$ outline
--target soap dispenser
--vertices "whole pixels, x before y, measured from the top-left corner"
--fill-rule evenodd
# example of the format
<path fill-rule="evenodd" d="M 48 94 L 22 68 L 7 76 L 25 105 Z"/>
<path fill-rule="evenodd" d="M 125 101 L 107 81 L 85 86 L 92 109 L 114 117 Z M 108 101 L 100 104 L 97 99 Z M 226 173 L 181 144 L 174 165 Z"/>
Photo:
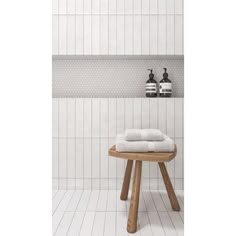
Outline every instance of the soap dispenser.
<path fill-rule="evenodd" d="M 163 68 L 165 72 L 164 71 L 163 78 L 160 82 L 159 85 L 159 93 L 160 97 L 171 97 L 172 93 L 172 84 L 170 79 L 168 79 L 168 75 L 167 70 L 166 68 Z"/>
<path fill-rule="evenodd" d="M 157 83 L 155 79 L 154 78 L 154 74 L 152 72 L 153 70 L 152 69 L 148 69 L 150 72 L 149 76 L 149 80 L 147 80 L 146 85 L 146 97 L 157 97 Z"/>

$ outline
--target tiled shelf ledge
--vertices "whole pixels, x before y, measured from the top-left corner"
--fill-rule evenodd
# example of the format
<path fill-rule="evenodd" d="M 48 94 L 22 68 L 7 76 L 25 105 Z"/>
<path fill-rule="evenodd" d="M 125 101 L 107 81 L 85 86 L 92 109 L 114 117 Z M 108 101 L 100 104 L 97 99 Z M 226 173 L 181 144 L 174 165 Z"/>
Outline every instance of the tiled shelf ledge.
<path fill-rule="evenodd" d="M 184 60 L 184 56 L 182 55 L 52 55 L 52 59 L 55 60 L 123 60 L 121 59 L 126 60 Z"/>

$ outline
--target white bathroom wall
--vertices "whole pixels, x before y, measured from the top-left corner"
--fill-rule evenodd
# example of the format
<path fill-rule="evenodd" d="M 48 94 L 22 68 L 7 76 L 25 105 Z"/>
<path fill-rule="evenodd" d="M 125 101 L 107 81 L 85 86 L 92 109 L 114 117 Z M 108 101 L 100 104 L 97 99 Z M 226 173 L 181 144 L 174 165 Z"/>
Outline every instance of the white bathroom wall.
<path fill-rule="evenodd" d="M 53 55 L 183 55 L 183 0 L 53 0 L 52 21 L 52 33 Z"/>
<path fill-rule="evenodd" d="M 175 189 L 183 189 L 183 164 L 184 160 L 183 147 L 184 142 L 183 127 L 183 98 L 97 98 L 53 98 L 52 104 L 53 116 L 52 144 L 53 148 L 52 162 L 53 184 L 53 189 L 120 189 L 122 183 L 125 167 L 125 160 L 108 157 L 108 148 L 115 144 L 115 140 L 116 134 L 121 133 L 127 128 L 159 128 L 165 133 L 174 139 L 178 150 L 176 158 L 166 165 L 167 167 Z M 142 189 L 162 189 L 164 187 L 157 163 L 143 162 Z"/>

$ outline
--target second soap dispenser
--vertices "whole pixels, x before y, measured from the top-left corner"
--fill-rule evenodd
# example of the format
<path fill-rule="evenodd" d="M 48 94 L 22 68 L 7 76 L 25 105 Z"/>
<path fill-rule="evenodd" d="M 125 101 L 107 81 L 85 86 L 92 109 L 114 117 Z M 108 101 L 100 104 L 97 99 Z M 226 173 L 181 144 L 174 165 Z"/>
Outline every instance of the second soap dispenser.
<path fill-rule="evenodd" d="M 155 79 L 154 78 L 154 74 L 152 72 L 153 70 L 152 69 L 148 69 L 150 72 L 149 76 L 149 80 L 147 80 L 146 85 L 146 97 L 157 97 L 157 83 Z"/>

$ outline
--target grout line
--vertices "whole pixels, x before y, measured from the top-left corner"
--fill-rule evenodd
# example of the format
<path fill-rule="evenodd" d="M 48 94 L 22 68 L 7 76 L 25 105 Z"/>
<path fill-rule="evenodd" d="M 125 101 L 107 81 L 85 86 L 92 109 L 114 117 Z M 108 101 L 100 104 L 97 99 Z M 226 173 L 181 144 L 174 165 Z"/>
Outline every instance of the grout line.
<path fill-rule="evenodd" d="M 66 184 L 66 188 L 68 191 L 68 98 L 66 98 L 66 173 L 67 179 Z"/>

